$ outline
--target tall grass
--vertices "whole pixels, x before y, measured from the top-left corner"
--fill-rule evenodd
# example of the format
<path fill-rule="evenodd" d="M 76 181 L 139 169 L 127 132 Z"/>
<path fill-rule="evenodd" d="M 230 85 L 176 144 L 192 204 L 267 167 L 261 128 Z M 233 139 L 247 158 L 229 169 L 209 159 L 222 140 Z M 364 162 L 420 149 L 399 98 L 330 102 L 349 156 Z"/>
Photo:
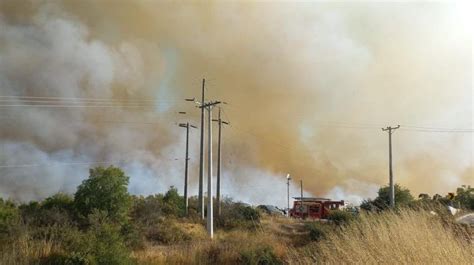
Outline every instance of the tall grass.
<path fill-rule="evenodd" d="M 47 257 L 51 254 L 59 250 L 59 246 L 51 241 L 43 240 L 35 240 L 28 236 L 22 236 L 9 244 L 0 246 L 2 248 L 0 251 L 0 264 L 17 265 L 29 264 L 33 264 L 37 263 L 41 259 Z"/>
<path fill-rule="evenodd" d="M 240 230 L 235 230 L 230 232 L 217 232 L 215 240 L 199 240 L 171 246 L 152 246 L 140 251 L 135 251 L 134 256 L 137 260 L 139 264 L 281 264 L 287 254 L 288 249 L 285 243 L 280 241 L 279 238 L 269 233 L 261 232 L 252 232 Z"/>
<path fill-rule="evenodd" d="M 473 251 L 473 246 L 469 238 L 468 231 L 457 225 L 438 216 L 433 216 L 429 212 L 406 209 L 397 213 L 393 212 L 387 212 L 380 214 L 362 214 L 358 221 L 352 223 L 347 226 L 326 235 L 326 239 L 320 242 L 309 245 L 289 258 L 289 263 L 300 264 L 410 264 L 473 264 L 474 260 Z"/>
<path fill-rule="evenodd" d="M 309 232 L 304 224 L 297 220 L 282 218 L 266 218 L 254 229 L 217 230 L 215 240 L 210 240 L 202 235 L 206 233 L 203 226 L 192 225 L 192 239 L 168 245 L 153 245 L 149 241 L 144 249 L 133 252 L 132 257 L 139 264 L 472 264 L 474 251 L 469 230 L 452 222 L 452 218 L 431 215 L 429 211 L 406 209 L 398 212 L 386 212 L 379 214 L 362 214 L 347 225 L 319 224 L 324 227 L 324 237 L 320 240 L 310 243 L 304 236 L 309 236 Z M 35 264 L 54 253 L 66 253 L 66 242 L 59 238 L 48 240 L 39 240 L 26 233 L 9 243 L 0 246 L 0 264 Z M 189 230 L 186 223 L 179 223 L 185 231 Z"/>

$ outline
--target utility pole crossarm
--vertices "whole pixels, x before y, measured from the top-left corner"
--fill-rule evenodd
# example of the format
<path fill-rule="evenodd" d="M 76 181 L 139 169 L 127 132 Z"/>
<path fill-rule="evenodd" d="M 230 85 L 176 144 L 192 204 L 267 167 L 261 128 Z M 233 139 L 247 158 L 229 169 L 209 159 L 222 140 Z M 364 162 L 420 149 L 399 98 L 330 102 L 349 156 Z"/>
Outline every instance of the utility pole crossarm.
<path fill-rule="evenodd" d="M 385 128 L 382 128 L 382 131 L 387 131 L 391 132 L 393 130 L 399 129 L 400 127 L 400 125 L 395 126 L 397 127 L 391 127 L 389 126 Z"/>
<path fill-rule="evenodd" d="M 208 108 L 216 105 L 222 103 L 219 101 L 212 101 L 208 102 L 204 102 L 200 103 L 198 107 L 202 109 L 204 108 Z"/>

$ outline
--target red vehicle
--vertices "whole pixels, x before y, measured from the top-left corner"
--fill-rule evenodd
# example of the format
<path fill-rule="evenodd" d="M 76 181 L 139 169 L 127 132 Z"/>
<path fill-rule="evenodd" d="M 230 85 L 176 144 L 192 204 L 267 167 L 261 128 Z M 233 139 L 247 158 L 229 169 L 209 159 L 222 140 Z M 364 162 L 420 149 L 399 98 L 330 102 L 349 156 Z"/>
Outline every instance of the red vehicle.
<path fill-rule="evenodd" d="M 300 197 L 294 197 L 295 201 L 294 200 L 293 208 L 289 210 L 289 216 L 295 218 L 299 218 L 304 219 L 308 218 L 317 219 L 327 219 L 328 215 L 330 211 L 338 209 L 342 206 L 344 206 L 344 200 L 338 201 L 333 201 L 329 199 L 324 198 Z"/>

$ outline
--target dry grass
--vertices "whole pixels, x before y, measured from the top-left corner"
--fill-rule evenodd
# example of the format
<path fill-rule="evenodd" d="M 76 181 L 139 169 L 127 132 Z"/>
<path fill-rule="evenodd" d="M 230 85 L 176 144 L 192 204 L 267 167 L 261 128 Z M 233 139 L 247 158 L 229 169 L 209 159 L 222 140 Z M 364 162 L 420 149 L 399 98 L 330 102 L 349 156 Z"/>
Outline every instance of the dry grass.
<path fill-rule="evenodd" d="M 383 264 L 473 264 L 473 246 L 469 239 L 469 235 L 461 235 L 464 231 L 459 227 L 449 222 L 444 222 L 441 218 L 422 211 L 405 210 L 400 213 L 388 212 L 379 215 L 369 214 L 362 215 L 360 220 L 339 231 L 329 235 L 327 239 L 317 244 L 310 245 L 290 258 L 295 264 Z"/>
<path fill-rule="evenodd" d="M 241 254 L 246 251 L 249 252 L 266 246 L 270 248 L 279 259 L 283 259 L 287 254 L 288 249 L 286 243 L 281 241 L 275 234 L 260 231 L 252 232 L 246 231 L 237 230 L 229 232 L 218 231 L 215 236 L 215 240 L 202 240 L 170 246 L 150 246 L 144 250 L 134 252 L 134 256 L 137 260 L 139 264 L 241 264 Z"/>
<path fill-rule="evenodd" d="M 261 253 L 262 247 L 270 249 L 277 259 L 287 264 L 472 264 L 474 249 L 467 232 L 451 222 L 423 211 L 405 210 L 399 213 L 387 212 L 380 214 L 362 214 L 358 220 L 343 228 L 328 227 L 331 232 L 323 240 L 303 246 L 295 243 L 295 239 L 304 237 L 304 225 L 299 221 L 285 218 L 265 217 L 254 231 L 243 230 L 217 231 L 214 240 L 208 240 L 203 225 L 180 223 L 181 228 L 192 236 L 193 240 L 169 246 L 149 245 L 143 250 L 134 252 L 133 256 L 139 264 L 243 264 L 243 255 L 248 254 Z M 32 264 L 52 253 L 62 253 L 60 247 L 52 242 L 35 240 L 29 237 L 19 237 L 12 244 L 4 245 L 0 251 L 0 264 Z"/>
<path fill-rule="evenodd" d="M 34 240 L 27 236 L 16 239 L 12 244 L 5 245 L 7 246 L 2 246 L 2 250 L 0 252 L 0 264 L 16 265 L 25 264 L 32 264 L 36 262 L 42 258 L 47 257 L 52 253 L 54 253 L 60 249 L 59 246 L 49 241 L 41 240 Z"/>
<path fill-rule="evenodd" d="M 262 246 L 268 246 L 278 258 L 288 264 L 472 264 L 473 258 L 473 246 L 467 239 L 466 231 L 448 221 L 443 220 L 438 216 L 433 216 L 426 212 L 411 210 L 405 210 L 400 213 L 388 212 L 381 214 L 364 214 L 356 221 L 344 228 L 333 228 L 333 232 L 329 234 L 325 240 L 312 243 L 304 247 L 295 244 L 295 238 L 303 236 L 299 229 L 303 225 L 300 221 L 283 218 L 268 217 L 262 220 L 261 225 L 253 232 L 237 230 L 229 232 L 219 231 L 213 241 L 207 240 L 193 241 L 186 244 L 170 246 L 155 246 L 134 254 L 140 264 L 242 264 L 241 256 L 242 252 L 255 250 Z"/>

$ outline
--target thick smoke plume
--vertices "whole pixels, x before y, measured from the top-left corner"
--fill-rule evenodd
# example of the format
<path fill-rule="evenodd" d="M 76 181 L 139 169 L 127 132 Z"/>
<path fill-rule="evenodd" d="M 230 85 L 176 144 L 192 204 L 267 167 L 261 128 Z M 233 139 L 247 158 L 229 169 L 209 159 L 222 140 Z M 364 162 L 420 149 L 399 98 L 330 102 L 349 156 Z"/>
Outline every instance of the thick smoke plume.
<path fill-rule="evenodd" d="M 473 184 L 473 133 L 436 132 L 422 128 L 473 128 L 472 59 L 472 29 L 465 6 L 455 3 L 254 3 L 218 2 L 181 4 L 152 1 L 0 1 L 0 96 L 24 96 L 97 99 L 114 99 L 120 107 L 36 107 L 14 106 L 0 108 L 0 166 L 0 196 L 24 200 L 42 198 L 58 191 L 73 192 L 77 184 L 86 177 L 90 161 L 122 166 L 131 178 L 130 192 L 141 194 L 161 193 L 173 184 L 182 190 L 184 147 L 184 131 L 175 124 L 189 120 L 198 126 L 198 110 L 182 99 L 199 95 L 201 78 L 206 77 L 208 98 L 226 101 L 224 116 L 232 125 L 224 128 L 223 183 L 224 194 L 246 202 L 286 205 L 286 172 L 293 176 L 292 195 L 298 196 L 297 180 L 304 179 L 305 193 L 355 201 L 371 196 L 388 180 L 388 136 L 379 129 L 384 126 L 401 124 L 402 128 L 393 135 L 395 180 L 415 192 L 444 193 L 462 184 Z M 191 171 L 192 193 L 197 192 L 198 130 L 191 132 Z M 140 107 L 129 107 L 124 101 L 148 102 Z M 0 105 L 22 105 L 21 101 L 4 103 Z M 188 111 L 187 117 L 177 115 L 177 111 Z"/>

